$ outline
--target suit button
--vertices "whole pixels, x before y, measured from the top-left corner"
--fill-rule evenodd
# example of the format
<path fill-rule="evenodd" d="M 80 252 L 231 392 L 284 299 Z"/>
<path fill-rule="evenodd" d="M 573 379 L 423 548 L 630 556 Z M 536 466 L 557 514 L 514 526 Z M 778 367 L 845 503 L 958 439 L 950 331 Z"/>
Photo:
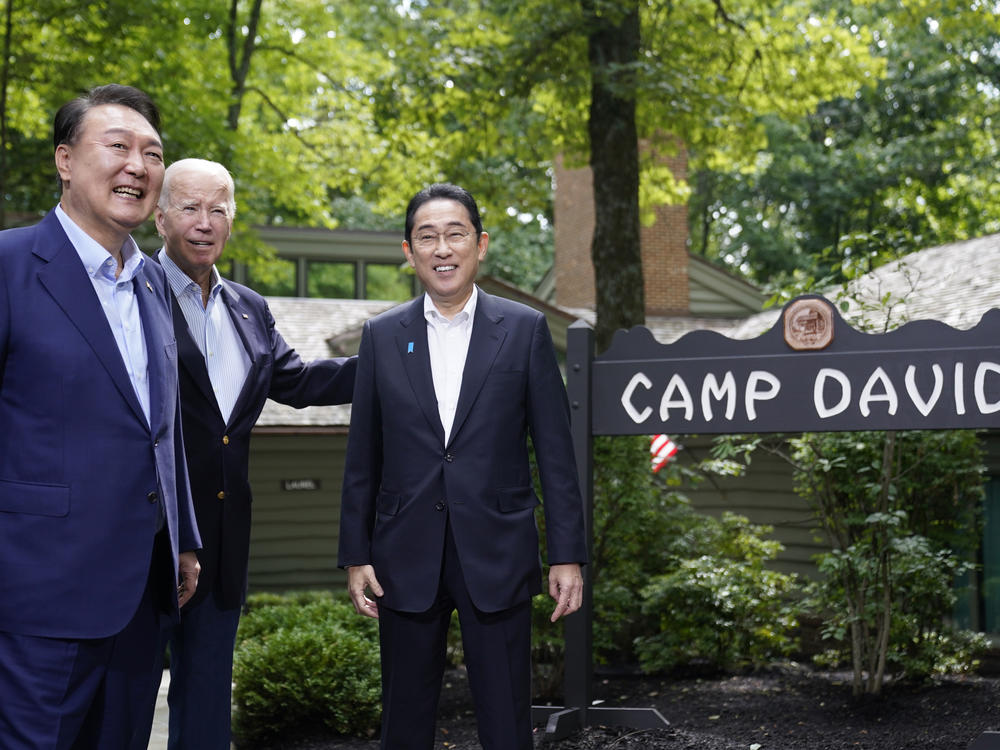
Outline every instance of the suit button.
<path fill-rule="evenodd" d="M 217 498 L 221 500 L 225 499 L 226 493 L 223 491 L 219 491 L 217 494 Z"/>
<path fill-rule="evenodd" d="M 224 445 L 228 445 L 230 441 L 228 435 L 224 436 L 223 435 L 222 442 Z"/>
<path fill-rule="evenodd" d="M 454 458 L 453 454 L 447 452 L 444 456 L 444 460 L 447 462 L 453 462 Z"/>
<path fill-rule="evenodd" d="M 154 504 L 158 501 L 158 494 L 156 491 L 152 491 L 147 494 L 147 499 L 149 503 Z"/>
<path fill-rule="evenodd" d="M 443 511 L 445 508 L 445 504 L 446 503 L 438 501 L 440 502 L 436 503 L 435 508 L 438 511 Z"/>

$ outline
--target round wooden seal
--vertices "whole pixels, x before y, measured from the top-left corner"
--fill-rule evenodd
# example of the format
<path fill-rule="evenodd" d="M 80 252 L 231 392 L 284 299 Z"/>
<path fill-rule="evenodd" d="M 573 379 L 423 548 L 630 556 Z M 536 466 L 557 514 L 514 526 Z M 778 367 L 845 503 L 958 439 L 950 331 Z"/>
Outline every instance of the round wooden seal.
<path fill-rule="evenodd" d="M 791 348 L 797 350 L 817 350 L 825 348 L 833 339 L 833 317 L 831 305 L 825 300 L 814 298 L 796 300 L 788 306 L 784 314 L 784 339 Z"/>

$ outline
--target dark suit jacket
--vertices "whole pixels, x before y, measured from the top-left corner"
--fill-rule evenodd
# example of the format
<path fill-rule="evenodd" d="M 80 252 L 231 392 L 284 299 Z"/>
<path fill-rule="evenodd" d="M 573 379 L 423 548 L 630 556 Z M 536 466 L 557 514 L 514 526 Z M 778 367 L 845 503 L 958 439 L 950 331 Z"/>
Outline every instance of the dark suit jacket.
<path fill-rule="evenodd" d="M 414 612 L 429 609 L 437 592 L 447 518 L 451 526 L 470 596 L 479 610 L 499 612 L 541 592 L 541 575 L 534 509 L 540 503 L 533 488 L 527 445 L 529 431 L 535 448 L 544 502 L 549 564 L 586 562 L 583 511 L 569 429 L 567 398 L 544 316 L 530 308 L 480 291 L 452 434 L 447 446 L 438 412 L 427 346 L 427 329 L 421 297 L 367 321 L 363 331 L 353 403 L 341 509 L 339 565 L 372 564 L 385 593 L 382 602 L 394 609 Z"/>
<path fill-rule="evenodd" d="M 120 632 L 135 612 L 147 582 L 161 504 L 167 519 L 175 572 L 178 551 L 200 547 L 185 470 L 178 403 L 177 353 L 171 318 L 170 293 L 161 267 L 146 261 L 134 282 L 148 353 L 151 424 L 147 424 L 112 333 L 88 275 L 53 210 L 37 226 L 0 232 L 0 630 L 44 637 L 99 638 Z M 159 594 L 176 609 L 176 593 L 165 575 Z"/>
<path fill-rule="evenodd" d="M 239 607 L 245 598 L 250 538 L 252 496 L 248 478 L 250 436 L 267 398 L 296 407 L 350 402 L 357 359 L 330 359 L 304 363 L 279 334 L 264 297 L 246 287 L 226 280 L 221 295 L 252 363 L 247 378 L 227 423 L 223 419 L 213 391 L 204 358 L 190 334 L 184 315 L 174 298 L 174 322 L 179 352 L 184 436 L 194 504 L 203 544 L 198 556 L 202 567 L 197 593 L 187 606 L 194 606 L 213 590 L 221 608 Z"/>

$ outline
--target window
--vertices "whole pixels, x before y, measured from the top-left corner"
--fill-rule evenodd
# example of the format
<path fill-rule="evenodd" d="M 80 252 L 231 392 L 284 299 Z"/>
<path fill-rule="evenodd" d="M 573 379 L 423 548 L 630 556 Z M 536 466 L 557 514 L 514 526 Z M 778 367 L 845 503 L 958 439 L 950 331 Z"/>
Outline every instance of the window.
<path fill-rule="evenodd" d="M 414 276 L 401 269 L 400 264 L 384 264 L 366 263 L 365 268 L 365 299 L 404 301 L 410 299 L 413 295 L 413 280 Z"/>
<path fill-rule="evenodd" d="M 282 296 L 287 297 L 296 296 L 296 261 L 288 259 L 279 258 L 269 261 L 265 269 L 255 265 L 250 265 L 247 269 L 247 285 L 262 295 L 267 296 Z"/>
<path fill-rule="evenodd" d="M 356 264 L 351 262 L 338 262 L 316 261 L 309 260 L 306 265 L 307 273 L 306 293 L 308 297 L 348 299 L 355 297 L 355 282 Z"/>

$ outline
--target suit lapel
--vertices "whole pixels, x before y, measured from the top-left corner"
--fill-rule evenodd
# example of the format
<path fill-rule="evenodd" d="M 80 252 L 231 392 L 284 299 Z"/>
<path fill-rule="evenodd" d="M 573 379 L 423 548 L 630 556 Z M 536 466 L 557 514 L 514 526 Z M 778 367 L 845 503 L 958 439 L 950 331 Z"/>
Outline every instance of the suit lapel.
<path fill-rule="evenodd" d="M 186 319 L 174 294 L 171 289 L 170 294 L 173 313 L 174 328 L 178 346 L 178 357 L 180 365 L 186 370 L 206 401 L 214 406 L 221 419 L 221 415 L 202 354 L 191 334 Z"/>
<path fill-rule="evenodd" d="M 451 434 L 451 440 L 458 434 L 472 407 L 481 389 L 506 336 L 506 331 L 500 324 L 504 316 L 496 308 L 491 297 L 480 290 L 473 322 L 473 327 Z"/>
<path fill-rule="evenodd" d="M 42 223 L 46 231 L 40 232 L 33 252 L 47 263 L 39 269 L 37 277 L 88 343 L 126 401 L 144 424 L 146 419 L 127 372 L 113 334 L 88 276 L 72 244 L 63 231 L 54 211 L 49 213 Z"/>
<path fill-rule="evenodd" d="M 429 424 L 443 446 L 444 442 L 444 431 L 437 406 L 437 399 L 434 387 L 427 341 L 426 321 L 423 314 L 423 295 L 413 301 L 400 319 L 401 328 L 396 336 L 395 343 L 403 368 L 406 373 L 415 397 Z"/>
<path fill-rule="evenodd" d="M 132 281 L 133 292 L 137 300 L 147 352 L 147 377 L 149 385 L 149 393 L 150 427 L 153 434 L 158 434 L 158 428 L 164 422 L 164 410 L 168 402 L 167 389 L 176 390 L 176 375 L 172 373 L 170 368 L 176 368 L 176 362 L 168 359 L 166 349 L 167 341 L 165 337 L 172 332 L 172 321 L 161 301 L 157 301 L 154 289 L 143 268 Z"/>
<path fill-rule="evenodd" d="M 267 349 L 256 326 L 252 323 L 250 314 L 238 293 L 223 281 L 222 297 L 228 311 L 250 361 L 250 367 L 230 416 L 230 422 L 241 413 L 244 402 L 249 398 L 258 384 L 261 368 L 261 356 Z"/>

